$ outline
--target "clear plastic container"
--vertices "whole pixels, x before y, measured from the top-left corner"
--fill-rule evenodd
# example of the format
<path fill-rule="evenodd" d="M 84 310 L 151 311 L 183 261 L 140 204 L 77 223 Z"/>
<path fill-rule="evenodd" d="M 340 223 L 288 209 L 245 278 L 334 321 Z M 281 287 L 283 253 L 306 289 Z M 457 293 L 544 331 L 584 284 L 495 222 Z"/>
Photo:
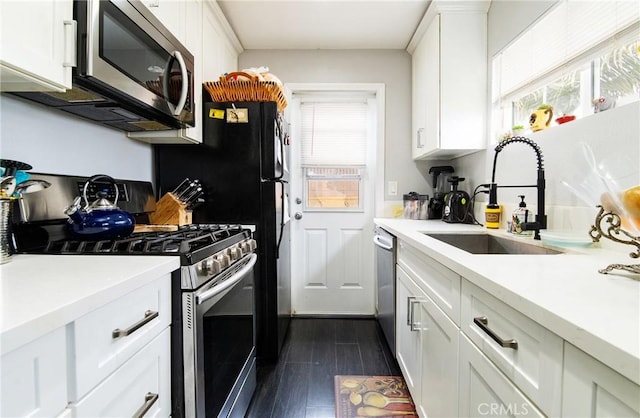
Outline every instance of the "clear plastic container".
<path fill-rule="evenodd" d="M 417 192 L 412 192 L 403 195 L 403 213 L 405 219 L 426 220 L 428 215 L 429 196 L 416 193 Z"/>

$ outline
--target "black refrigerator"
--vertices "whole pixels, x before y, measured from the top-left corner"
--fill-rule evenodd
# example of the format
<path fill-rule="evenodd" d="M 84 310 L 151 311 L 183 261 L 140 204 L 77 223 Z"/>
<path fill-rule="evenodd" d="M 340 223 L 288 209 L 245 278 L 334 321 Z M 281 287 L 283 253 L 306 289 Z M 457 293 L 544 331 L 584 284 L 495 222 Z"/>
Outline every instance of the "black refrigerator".
<path fill-rule="evenodd" d="M 184 178 L 199 179 L 204 191 L 204 202 L 193 209 L 193 223 L 215 223 L 255 225 L 254 236 L 257 242 L 259 276 L 255 284 L 256 306 L 256 344 L 258 361 L 273 362 L 277 360 L 289 325 L 291 314 L 290 228 L 288 205 L 289 177 L 287 156 L 288 150 L 288 139 L 285 122 L 277 110 L 275 102 L 246 102 L 220 103 L 204 102 L 203 107 L 203 143 L 196 145 L 154 145 L 154 173 L 157 198 L 173 190 Z"/>

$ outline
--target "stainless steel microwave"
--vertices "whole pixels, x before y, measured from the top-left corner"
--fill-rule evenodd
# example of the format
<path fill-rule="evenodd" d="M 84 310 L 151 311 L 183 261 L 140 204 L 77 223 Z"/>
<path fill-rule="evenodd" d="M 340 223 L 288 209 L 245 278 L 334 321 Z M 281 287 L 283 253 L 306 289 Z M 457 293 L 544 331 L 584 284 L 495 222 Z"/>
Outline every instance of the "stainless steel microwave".
<path fill-rule="evenodd" d="M 139 0 L 75 0 L 74 5 L 74 19 L 77 25 L 77 64 L 73 72 L 73 88 L 63 93 L 35 92 L 14 93 L 18 96 L 50 106 L 128 132 L 175 129 L 195 126 L 194 78 L 194 57 L 160 21 Z"/>

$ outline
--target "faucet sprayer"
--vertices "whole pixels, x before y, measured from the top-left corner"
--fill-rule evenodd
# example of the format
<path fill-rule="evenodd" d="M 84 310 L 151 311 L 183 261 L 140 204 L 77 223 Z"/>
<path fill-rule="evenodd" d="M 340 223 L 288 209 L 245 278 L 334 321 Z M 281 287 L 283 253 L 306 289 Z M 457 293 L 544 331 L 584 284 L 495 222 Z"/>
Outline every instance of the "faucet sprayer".
<path fill-rule="evenodd" d="M 534 239 L 540 240 L 539 230 L 547 228 L 547 218 L 544 211 L 545 201 L 545 182 L 543 160 L 542 152 L 539 146 L 533 140 L 523 137 L 512 137 L 499 143 L 495 148 L 495 153 L 493 162 L 492 173 L 489 195 L 489 206 L 493 206 L 497 207 L 497 187 L 517 187 L 524 188 L 535 187 L 537 190 L 537 213 L 535 218 L 535 222 L 522 223 L 522 230 L 535 230 Z M 495 181 L 496 165 L 498 155 L 506 145 L 517 142 L 526 144 L 533 148 L 536 154 L 537 162 L 537 180 L 536 185 L 506 185 L 498 186 Z"/>

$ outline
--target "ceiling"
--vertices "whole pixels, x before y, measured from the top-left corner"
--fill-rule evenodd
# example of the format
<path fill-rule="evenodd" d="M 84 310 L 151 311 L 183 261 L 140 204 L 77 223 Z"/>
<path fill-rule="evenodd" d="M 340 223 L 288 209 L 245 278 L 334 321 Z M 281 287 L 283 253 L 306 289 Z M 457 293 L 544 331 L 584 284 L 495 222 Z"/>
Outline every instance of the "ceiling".
<path fill-rule="evenodd" d="M 260 49 L 406 49 L 431 0 L 216 0 L 221 9 L 245 50 Z"/>

